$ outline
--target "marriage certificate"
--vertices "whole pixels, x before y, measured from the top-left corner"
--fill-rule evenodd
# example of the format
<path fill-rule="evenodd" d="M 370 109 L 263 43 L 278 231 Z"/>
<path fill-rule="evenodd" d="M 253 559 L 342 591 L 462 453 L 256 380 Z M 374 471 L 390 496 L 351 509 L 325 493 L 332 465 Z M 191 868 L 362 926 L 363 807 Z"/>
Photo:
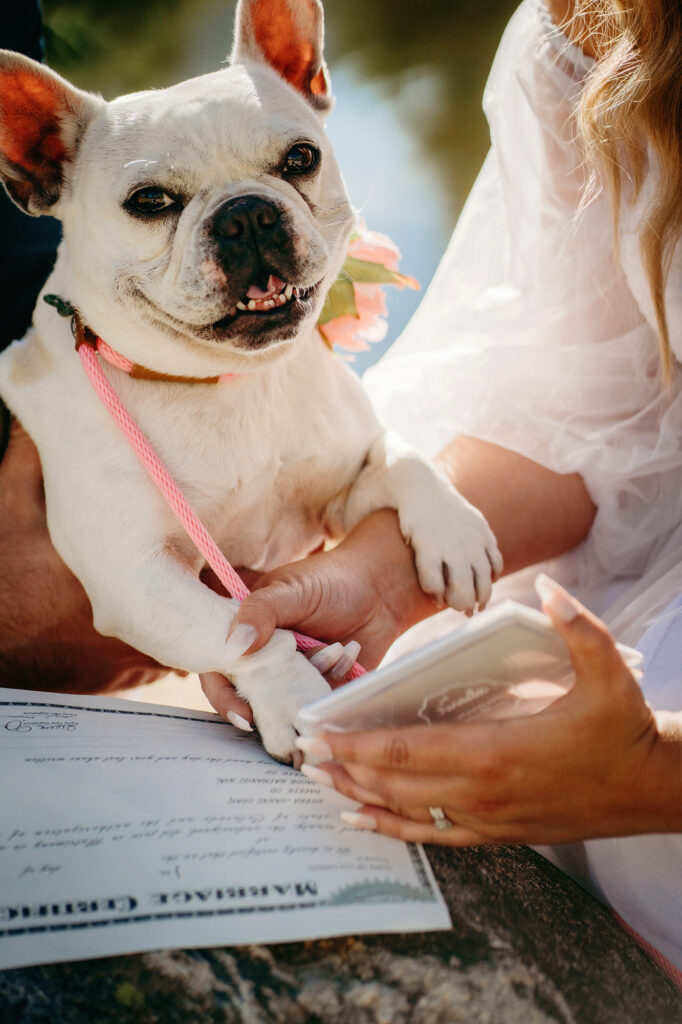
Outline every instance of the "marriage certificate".
<path fill-rule="evenodd" d="M 0 759 L 4 784 L 0 796 L 0 968 L 22 966 L 162 948 L 281 942 L 348 934 L 449 929 L 449 915 L 421 847 L 346 827 L 338 818 L 339 810 L 353 806 L 345 798 L 316 786 L 302 774 L 271 760 L 255 737 L 237 731 L 212 714 L 122 700 L 0 689 Z"/>

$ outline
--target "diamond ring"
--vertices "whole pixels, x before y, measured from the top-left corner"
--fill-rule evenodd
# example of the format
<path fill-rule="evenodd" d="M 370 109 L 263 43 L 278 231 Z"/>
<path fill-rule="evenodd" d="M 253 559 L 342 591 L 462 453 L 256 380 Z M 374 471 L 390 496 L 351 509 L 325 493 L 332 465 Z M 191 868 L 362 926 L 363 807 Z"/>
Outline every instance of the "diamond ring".
<path fill-rule="evenodd" d="M 433 821 L 435 828 L 442 831 L 448 830 L 453 827 L 453 823 L 447 816 L 442 807 L 429 807 L 428 809 Z"/>

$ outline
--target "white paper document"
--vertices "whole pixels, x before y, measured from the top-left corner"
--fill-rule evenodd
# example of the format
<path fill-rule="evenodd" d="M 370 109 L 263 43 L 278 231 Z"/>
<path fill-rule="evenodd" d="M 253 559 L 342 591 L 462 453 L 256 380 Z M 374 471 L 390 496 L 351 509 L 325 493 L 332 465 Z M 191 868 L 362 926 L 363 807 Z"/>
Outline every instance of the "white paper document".
<path fill-rule="evenodd" d="M 345 798 L 316 786 L 302 774 L 272 761 L 255 738 L 238 732 L 213 715 L 121 700 L 0 689 L 0 968 L 163 948 L 279 942 L 347 934 L 448 929 L 449 915 L 421 847 L 346 827 L 338 818 L 339 810 L 352 806 Z"/>

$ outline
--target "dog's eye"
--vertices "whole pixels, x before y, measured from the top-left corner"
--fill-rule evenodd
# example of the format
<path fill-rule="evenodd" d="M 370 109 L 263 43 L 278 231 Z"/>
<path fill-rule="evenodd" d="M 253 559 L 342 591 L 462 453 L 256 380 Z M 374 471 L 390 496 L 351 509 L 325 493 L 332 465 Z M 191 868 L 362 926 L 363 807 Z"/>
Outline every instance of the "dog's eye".
<path fill-rule="evenodd" d="M 126 207 L 132 212 L 146 214 L 155 214 L 173 207 L 178 207 L 178 202 L 158 186 L 144 186 L 133 193 L 126 202 Z"/>
<path fill-rule="evenodd" d="M 292 147 L 287 154 L 284 161 L 283 173 L 289 175 L 301 175 L 311 172 L 317 165 L 320 156 L 319 152 L 316 148 L 309 144 L 300 143 Z"/>

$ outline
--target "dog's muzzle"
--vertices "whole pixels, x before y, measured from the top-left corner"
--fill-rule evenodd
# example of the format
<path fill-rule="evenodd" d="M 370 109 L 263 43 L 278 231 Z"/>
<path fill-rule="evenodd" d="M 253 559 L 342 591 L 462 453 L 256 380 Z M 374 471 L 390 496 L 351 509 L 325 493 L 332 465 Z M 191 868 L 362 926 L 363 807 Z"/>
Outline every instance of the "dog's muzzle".
<path fill-rule="evenodd" d="M 303 273 L 287 210 L 273 200 L 254 194 L 246 194 L 223 202 L 215 211 L 206 227 L 211 249 L 211 258 L 225 275 L 224 300 L 227 307 L 225 316 L 193 333 L 212 341 L 231 339 L 241 348 L 260 348 L 294 337 L 303 319 L 311 313 L 322 278 L 311 284 L 299 284 Z"/>

